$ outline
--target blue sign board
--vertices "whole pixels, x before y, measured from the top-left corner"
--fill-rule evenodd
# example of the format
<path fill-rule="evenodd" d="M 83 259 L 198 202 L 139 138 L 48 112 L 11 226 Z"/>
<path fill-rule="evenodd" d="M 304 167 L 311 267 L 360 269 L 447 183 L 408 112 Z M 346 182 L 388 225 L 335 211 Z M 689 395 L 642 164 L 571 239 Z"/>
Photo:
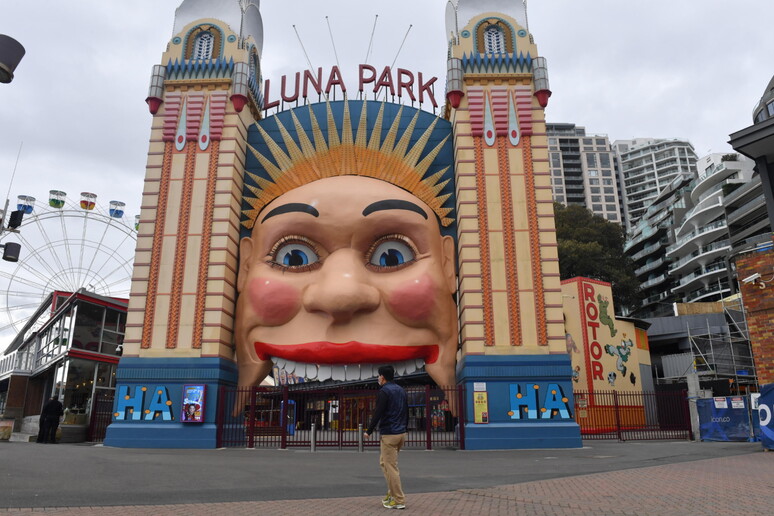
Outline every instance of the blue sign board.
<path fill-rule="evenodd" d="M 769 449 L 774 449 L 774 384 L 767 384 L 762 387 L 758 403 L 759 407 L 758 412 L 760 423 L 760 439 L 764 448 Z"/>

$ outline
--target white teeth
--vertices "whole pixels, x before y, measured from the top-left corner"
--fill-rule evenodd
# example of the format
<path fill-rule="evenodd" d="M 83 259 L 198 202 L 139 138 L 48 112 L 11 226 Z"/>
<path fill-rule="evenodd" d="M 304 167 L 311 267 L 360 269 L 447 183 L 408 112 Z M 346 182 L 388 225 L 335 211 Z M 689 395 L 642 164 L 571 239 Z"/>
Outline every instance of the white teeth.
<path fill-rule="evenodd" d="M 345 366 L 341 365 L 335 365 L 331 367 L 332 371 L 331 372 L 331 376 L 334 381 L 341 381 L 345 380 L 346 373 L 345 370 Z"/>
<path fill-rule="evenodd" d="M 285 369 L 288 374 L 294 373 L 295 371 L 296 366 L 296 362 L 290 361 L 288 359 Z"/>
<path fill-rule="evenodd" d="M 288 374 L 294 374 L 298 377 L 308 380 L 324 381 L 331 379 L 335 381 L 344 381 L 367 380 L 376 377 L 379 365 L 369 364 L 330 365 L 326 364 L 319 365 L 302 363 L 280 358 L 274 358 L 275 365 L 280 371 L 284 370 Z M 412 359 L 392 364 L 398 376 L 408 375 L 422 369 L 425 364 L 423 359 Z"/>
<path fill-rule="evenodd" d="M 359 380 L 361 377 L 360 365 L 356 364 L 347 364 L 346 367 L 346 380 L 350 381 L 353 380 Z"/>
<path fill-rule="evenodd" d="M 321 381 L 327 380 L 331 378 L 331 367 L 330 365 L 322 364 L 324 365 L 319 365 L 318 374 L 318 380 Z"/>

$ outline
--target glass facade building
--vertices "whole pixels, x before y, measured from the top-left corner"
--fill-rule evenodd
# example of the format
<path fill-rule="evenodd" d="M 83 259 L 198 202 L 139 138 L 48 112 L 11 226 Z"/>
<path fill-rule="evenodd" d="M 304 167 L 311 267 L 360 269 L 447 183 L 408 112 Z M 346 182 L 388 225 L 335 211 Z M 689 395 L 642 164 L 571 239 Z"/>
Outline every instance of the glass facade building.
<path fill-rule="evenodd" d="M 69 425 L 80 428 L 72 434 L 85 439 L 97 400 L 108 400 L 112 403 L 115 386 L 115 369 L 121 354 L 126 322 L 126 300 L 104 297 L 81 290 L 74 293 L 56 291 L 50 294 L 0 358 L 0 412 L 5 419 L 15 419 L 15 430 L 20 431 L 26 419 L 31 420 L 37 416 L 46 400 L 53 396 L 58 397 L 65 409 L 63 429 Z"/>

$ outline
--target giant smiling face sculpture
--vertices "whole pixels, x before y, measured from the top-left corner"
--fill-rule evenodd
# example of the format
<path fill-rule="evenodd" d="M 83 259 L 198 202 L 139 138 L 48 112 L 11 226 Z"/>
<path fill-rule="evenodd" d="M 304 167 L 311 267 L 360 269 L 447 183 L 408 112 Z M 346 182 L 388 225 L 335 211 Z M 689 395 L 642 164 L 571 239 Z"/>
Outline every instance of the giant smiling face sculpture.
<path fill-rule="evenodd" d="M 439 201 L 431 199 L 434 208 L 412 193 L 389 182 L 372 177 L 362 168 L 351 176 L 339 167 L 337 174 L 327 174 L 272 196 L 270 201 L 253 207 L 251 236 L 241 239 L 236 322 L 236 340 L 240 387 L 256 385 L 268 375 L 274 362 L 281 368 L 312 380 L 369 378 L 375 375 L 376 366 L 391 362 L 399 370 L 413 371 L 422 365 L 438 385 L 454 385 L 457 342 L 457 315 L 453 295 L 456 291 L 454 239 L 441 235 L 439 217 L 448 211 L 438 209 Z M 424 172 L 382 153 L 336 142 L 318 154 L 324 155 L 313 169 L 321 168 L 320 163 L 347 163 L 346 152 L 358 152 L 359 159 L 382 169 L 395 164 L 391 177 Z M 298 164 L 287 167 L 300 177 Z M 265 191 L 276 187 L 264 182 Z"/>

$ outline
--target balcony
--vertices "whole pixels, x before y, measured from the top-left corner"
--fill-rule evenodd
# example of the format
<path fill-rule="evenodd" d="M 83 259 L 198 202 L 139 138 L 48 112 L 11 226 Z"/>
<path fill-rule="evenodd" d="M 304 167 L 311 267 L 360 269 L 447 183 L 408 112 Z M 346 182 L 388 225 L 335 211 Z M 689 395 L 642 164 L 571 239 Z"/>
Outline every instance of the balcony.
<path fill-rule="evenodd" d="M 676 236 L 682 235 L 689 228 L 694 228 L 703 226 L 708 221 L 718 217 L 720 214 L 724 213 L 722 200 L 719 196 L 714 198 L 710 198 L 697 205 L 686 213 L 684 217 L 684 221 L 680 227 L 676 232 Z"/>
<path fill-rule="evenodd" d="M 730 249 L 730 242 L 727 240 L 723 240 L 704 246 L 690 254 L 673 263 L 670 267 L 669 273 L 674 275 L 681 269 L 690 264 L 695 267 L 697 265 L 701 265 L 701 262 L 723 254 Z"/>
<path fill-rule="evenodd" d="M 702 279 L 706 281 L 712 277 L 721 277 L 727 270 L 726 264 L 722 262 L 720 263 L 715 263 L 709 266 L 701 268 L 700 270 L 693 273 L 680 279 L 676 287 L 671 290 L 674 293 L 682 292 L 689 289 L 687 288 L 695 282 Z"/>
<path fill-rule="evenodd" d="M 681 249 L 684 245 L 702 235 L 712 232 L 716 232 L 727 227 L 727 224 L 725 220 L 720 220 L 701 228 L 677 240 L 673 246 L 667 251 L 667 256 L 677 254 L 677 251 Z"/>
<path fill-rule="evenodd" d="M 664 282 L 669 278 L 668 274 L 663 274 L 641 284 L 641 289 L 645 290 L 652 287 Z"/>
<path fill-rule="evenodd" d="M 32 370 L 33 362 L 33 354 L 27 349 L 14 351 L 4 356 L 0 356 L 0 379 L 3 379 L 12 375 L 13 374 L 27 374 Z"/>
<path fill-rule="evenodd" d="M 686 302 L 696 302 L 704 300 L 711 296 L 718 296 L 730 292 L 729 285 L 721 283 L 709 286 L 692 292 L 687 295 L 685 299 Z"/>
<path fill-rule="evenodd" d="M 642 307 L 644 307 L 661 302 L 670 297 L 671 294 L 668 292 L 662 292 L 657 294 L 650 296 L 642 301 Z"/>
<path fill-rule="evenodd" d="M 635 270 L 635 275 L 639 277 L 640 276 L 658 268 L 668 262 L 667 261 L 666 258 L 662 257 Z"/>

